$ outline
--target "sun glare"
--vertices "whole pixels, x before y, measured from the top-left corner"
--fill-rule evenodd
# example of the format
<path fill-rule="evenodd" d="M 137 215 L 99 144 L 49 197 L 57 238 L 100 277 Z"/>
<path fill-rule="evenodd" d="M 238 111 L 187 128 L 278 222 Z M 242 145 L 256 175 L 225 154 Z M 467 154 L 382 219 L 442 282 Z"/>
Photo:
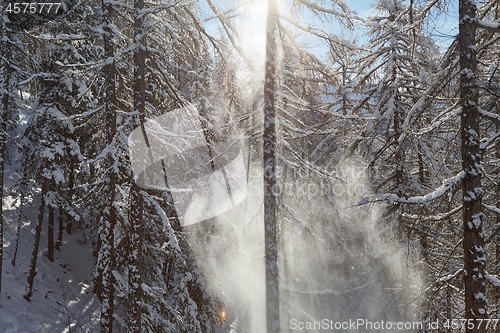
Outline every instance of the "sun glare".
<path fill-rule="evenodd" d="M 244 13 L 241 18 L 241 27 L 242 25 L 241 34 L 241 44 L 248 57 L 254 62 L 263 62 L 265 53 L 266 39 L 266 28 L 267 6 L 267 0 L 248 0 L 247 5 L 244 10 Z"/>
<path fill-rule="evenodd" d="M 222 321 L 225 321 L 226 317 L 226 315 L 225 311 L 222 311 L 221 316 Z"/>

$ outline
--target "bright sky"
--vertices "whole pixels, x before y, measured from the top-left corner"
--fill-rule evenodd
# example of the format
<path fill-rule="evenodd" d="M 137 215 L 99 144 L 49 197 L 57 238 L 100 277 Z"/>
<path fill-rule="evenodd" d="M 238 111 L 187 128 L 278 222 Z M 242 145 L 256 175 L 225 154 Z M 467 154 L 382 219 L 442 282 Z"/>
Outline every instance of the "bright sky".
<path fill-rule="evenodd" d="M 365 17 L 369 15 L 372 11 L 372 6 L 375 2 L 375 0 L 350 0 L 346 1 L 346 3 L 349 7 L 357 12 L 360 16 Z"/>
<path fill-rule="evenodd" d="M 236 22 L 237 30 L 242 38 L 242 49 L 244 49 L 247 56 L 257 63 L 263 63 L 265 47 L 265 25 L 267 10 L 267 0 L 242 0 L 246 2 L 242 10 L 243 14 Z M 444 37 L 438 40 L 438 43 L 443 45 L 444 47 L 451 42 L 452 38 L 447 36 L 451 36 L 457 34 L 456 22 L 457 10 L 454 6 L 450 5 L 447 13 L 433 19 L 433 24 L 436 28 L 435 32 L 438 36 L 442 34 Z M 367 18 L 374 12 L 373 6 L 377 0 L 344 0 L 349 7 L 357 12 L 359 16 Z M 328 28 L 334 33 L 343 37 L 346 30 L 342 31 L 339 24 L 335 22 L 326 22 Z M 357 31 L 357 43 L 362 43 L 366 42 L 366 36 L 362 30 Z M 320 54 L 323 46 L 314 45 L 314 40 L 309 47 L 314 48 L 318 47 Z M 232 1 L 223 0 L 219 0 L 226 5 Z M 304 17 L 303 21 L 306 25 L 308 19 Z"/>
<path fill-rule="evenodd" d="M 441 43 L 448 45 L 451 42 L 452 36 L 458 34 L 458 7 L 452 2 L 448 2 L 447 12 L 440 15 L 432 20 L 432 24 L 435 25 L 434 34 L 442 37 L 437 37 Z M 373 13 L 373 6 L 376 2 L 376 0 L 344 0 L 349 7 L 357 12 L 359 16 L 366 17 Z M 409 2 L 408 0 L 404 2 Z"/>
<path fill-rule="evenodd" d="M 267 8 L 267 0 L 249 0 L 247 6 L 245 7 L 244 14 L 238 22 L 238 30 L 241 34 L 243 42 L 243 47 L 251 56 L 256 62 L 263 62 L 264 58 L 265 42 L 265 35 Z M 376 0 L 351 0 L 347 3 L 352 9 L 357 10 L 360 15 L 369 14 L 371 11 L 371 3 Z M 303 18 L 301 23 L 306 25 L 312 22 L 308 22 L 308 18 Z M 330 24 L 332 30 L 337 30 L 336 27 L 337 23 L 333 22 Z M 285 16 L 289 16 L 289 13 L 283 12 L 283 8 L 278 8 Z M 314 42 L 309 46 L 314 47 Z M 352 6 L 356 3 L 357 6 Z"/>

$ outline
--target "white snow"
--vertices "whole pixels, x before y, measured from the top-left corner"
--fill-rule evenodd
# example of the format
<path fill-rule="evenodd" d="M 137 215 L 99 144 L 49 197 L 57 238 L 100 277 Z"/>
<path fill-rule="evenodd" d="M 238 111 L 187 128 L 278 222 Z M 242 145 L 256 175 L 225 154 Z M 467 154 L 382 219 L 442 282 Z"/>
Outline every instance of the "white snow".
<path fill-rule="evenodd" d="M 484 21 L 479 19 L 476 21 L 479 26 L 486 29 L 495 30 L 500 30 L 500 23 L 496 22 L 492 22 Z"/>
<path fill-rule="evenodd" d="M 455 188 L 461 181 L 465 177 L 465 173 L 466 172 L 462 171 L 455 176 L 447 179 L 446 179 L 441 186 L 434 190 L 434 191 L 423 196 L 417 196 L 406 198 L 400 197 L 395 194 L 390 193 L 384 194 L 380 194 L 365 198 L 359 202 L 360 205 L 365 204 L 371 202 L 383 201 L 394 202 L 406 203 L 419 204 L 425 204 L 431 201 L 444 195 L 451 189 Z"/>
<path fill-rule="evenodd" d="M 55 156 L 53 150 L 49 148 L 45 148 L 43 152 L 42 150 L 41 157 L 45 158 L 49 160 L 54 160 Z"/>
<path fill-rule="evenodd" d="M 499 278 L 494 276 L 487 273 L 486 274 L 486 279 L 493 285 L 498 288 L 500 288 L 500 280 Z"/>
<path fill-rule="evenodd" d="M 24 201 L 29 204 L 23 211 L 18 251 L 15 266 L 11 264 L 14 251 L 16 231 L 19 214 L 17 209 L 18 201 L 9 196 L 3 201 L 4 219 L 4 256 L 2 280 L 2 287 L 0 297 L 0 332 L 21 333 L 30 332 L 51 333 L 74 332 L 78 328 L 77 332 L 97 332 L 99 327 L 99 302 L 91 290 L 91 280 L 92 268 L 95 260 L 92 254 L 92 248 L 88 242 L 88 233 L 78 228 L 73 228 L 73 235 L 63 233 L 63 243 L 60 251 L 54 250 L 54 261 L 50 262 L 46 256 L 47 246 L 47 238 L 46 227 L 42 229 L 37 267 L 37 272 L 35 276 L 33 294 L 29 303 L 23 297 L 34 239 L 33 232 L 37 219 L 39 199 L 35 192 L 33 199 Z M 5 180 L 5 187 L 10 188 L 20 177 L 13 166 L 6 165 Z"/>
<path fill-rule="evenodd" d="M 71 332 L 70 324 L 77 325 L 87 332 L 98 332 L 99 302 L 90 289 L 90 280 L 94 259 L 89 245 L 79 245 L 86 236 L 82 233 L 74 231 L 73 235 L 64 234 L 63 243 L 60 251 L 55 251 L 55 261 L 51 262 L 45 257 L 46 241 L 46 233 L 42 235 L 33 295 L 30 302 L 26 301 L 23 296 L 33 239 L 30 229 L 34 227 L 33 223 L 27 228 L 22 229 L 18 255 L 15 268 L 10 264 L 14 243 L 9 243 L 3 250 L 9 261 L 4 261 L 4 269 L 2 279 L 2 292 L 0 298 L 2 309 L 0 313 L 0 327 L 2 332 L 41 332 L 45 333 L 54 332 Z M 14 239 L 16 223 L 9 223 L 6 232 L 6 239 Z M 36 207 L 32 207 L 25 213 L 32 222 L 36 221 Z M 7 210 L 6 213 L 7 221 L 12 221 L 14 211 Z"/>
<path fill-rule="evenodd" d="M 52 171 L 52 178 L 55 180 L 56 184 L 61 184 L 65 182 L 65 178 L 63 172 L 59 169 L 57 169 Z"/>

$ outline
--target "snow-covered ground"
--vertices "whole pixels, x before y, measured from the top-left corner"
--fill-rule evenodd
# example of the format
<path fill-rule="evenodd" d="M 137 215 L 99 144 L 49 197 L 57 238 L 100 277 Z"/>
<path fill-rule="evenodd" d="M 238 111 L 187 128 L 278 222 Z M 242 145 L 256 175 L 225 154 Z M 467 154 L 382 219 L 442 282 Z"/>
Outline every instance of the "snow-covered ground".
<path fill-rule="evenodd" d="M 24 297 L 34 238 L 34 231 L 37 219 L 38 205 L 36 198 L 28 209 L 23 210 L 18 253 L 14 267 L 11 262 L 14 253 L 18 215 L 16 208 L 19 202 L 8 196 L 4 199 L 3 206 L 5 219 L 4 242 L 4 253 L 1 296 L 0 297 L 0 333 L 17 333 L 42 332 L 46 333 L 93 332 L 98 331 L 98 314 L 99 302 L 92 292 L 91 287 L 92 266 L 94 261 L 90 244 L 86 244 L 86 237 L 82 229 L 74 228 L 71 236 L 64 231 L 62 248 L 54 251 L 54 261 L 50 262 L 47 257 L 47 225 L 45 220 L 43 225 L 37 265 L 37 272 L 34 282 L 33 295 L 29 303 Z M 7 188 L 13 184 L 18 175 L 7 168 L 5 178 Z"/>

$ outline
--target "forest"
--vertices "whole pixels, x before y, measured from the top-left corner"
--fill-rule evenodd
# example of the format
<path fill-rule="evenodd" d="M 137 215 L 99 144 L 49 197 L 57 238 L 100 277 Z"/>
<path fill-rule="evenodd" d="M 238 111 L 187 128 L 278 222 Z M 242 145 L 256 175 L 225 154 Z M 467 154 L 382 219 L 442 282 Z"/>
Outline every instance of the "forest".
<path fill-rule="evenodd" d="M 63 0 L 55 2 L 0 0 L 0 275 L 0 332 L 112 333 L 127 332 L 237 333 L 322 332 L 500 332 L 500 4 L 499 0 Z M 352 9 L 363 4 L 369 9 L 362 13 Z"/>

